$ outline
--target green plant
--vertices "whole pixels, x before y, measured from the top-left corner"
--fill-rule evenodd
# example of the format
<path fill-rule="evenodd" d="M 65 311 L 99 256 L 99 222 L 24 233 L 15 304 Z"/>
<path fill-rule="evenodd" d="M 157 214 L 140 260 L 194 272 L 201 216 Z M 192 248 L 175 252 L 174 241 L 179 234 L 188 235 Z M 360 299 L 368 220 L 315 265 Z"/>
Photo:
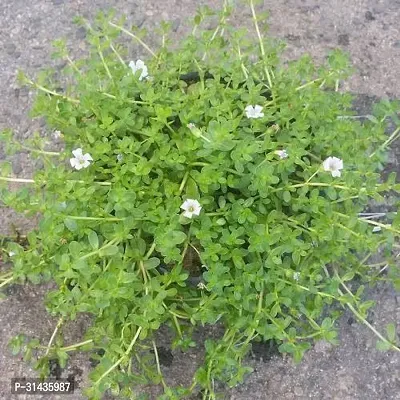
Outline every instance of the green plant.
<path fill-rule="evenodd" d="M 363 124 L 351 112 L 352 96 L 339 91 L 339 82 L 351 74 L 346 56 L 337 50 L 330 53 L 325 66 L 316 67 L 308 56 L 282 67 L 279 60 L 282 44 L 264 38 L 260 22 L 265 16 L 256 14 L 253 1 L 249 1 L 258 42 L 257 46 L 247 36 L 247 29 L 232 28 L 227 22 L 231 10 L 226 3 L 215 31 L 197 32 L 204 18 L 212 12 L 203 7 L 195 17 L 193 31 L 180 45 L 179 50 L 170 50 L 167 23 L 161 28 L 162 45 L 156 52 L 143 42 L 141 32 L 126 30 L 123 19 L 115 23 L 114 15 L 100 14 L 92 25 L 81 17 L 76 21 L 87 28 L 90 51 L 86 58 L 73 61 L 63 40 L 56 41 L 56 57 L 68 62 L 63 70 L 65 88 L 62 92 L 55 70 L 44 71 L 35 82 L 21 73 L 20 80 L 38 90 L 32 116 L 45 118 L 48 127 L 62 133 L 66 148 L 61 152 L 45 151 L 45 139 L 37 133 L 29 145 L 16 142 L 9 130 L 0 135 L 9 154 L 27 148 L 44 163 L 31 180 L 11 178 L 9 164 L 2 163 L 2 202 L 18 211 L 42 215 L 38 229 L 28 234 L 25 247 L 16 241 L 3 246 L 14 267 L 0 278 L 0 287 L 13 282 L 54 280 L 58 288 L 47 295 L 47 309 L 60 318 L 47 346 L 19 335 L 11 343 L 14 353 L 24 351 L 26 359 L 39 356 L 36 366 L 44 375 L 49 374 L 49 360 L 57 358 L 63 367 L 71 350 L 100 351 L 86 395 L 97 400 L 108 388 L 120 398 L 134 396 L 135 384 L 149 380 L 164 385 L 163 399 L 183 398 L 196 389 L 202 390 L 204 399 L 215 399 L 214 380 L 220 380 L 231 386 L 237 384 L 250 369 L 241 364 L 254 340 L 277 341 L 281 352 L 291 353 L 298 362 L 314 340 L 324 339 L 337 344 L 335 322 L 343 306 L 348 308 L 379 337 L 378 348 L 399 351 L 394 324 L 388 325 L 385 337 L 365 320 L 372 302 L 363 298 L 364 285 L 381 280 L 380 269 L 368 264 L 370 255 L 382 249 L 390 270 L 385 279 L 400 287 L 399 273 L 392 256 L 400 230 L 400 220 L 396 212 L 362 215 L 370 199 L 384 201 L 383 193 L 400 190 L 393 174 L 383 183 L 379 173 L 386 159 L 387 146 L 399 136 L 398 127 L 388 139 L 385 133 L 390 117 L 398 126 L 398 102 L 382 101 Z M 154 333 L 165 323 L 176 333 L 172 346 L 185 350 L 194 345 L 191 335 L 195 326 L 218 323 L 226 328 L 222 339 L 205 341 L 205 364 L 197 370 L 190 388 L 170 388 L 162 376 Z M 80 313 L 91 313 L 93 323 L 80 344 L 64 345 L 61 327 Z M 146 61 L 132 62 L 119 38 L 121 32 L 136 41 L 150 54 Z M 7 182 L 31 184 L 16 192 L 8 191 Z M 198 256 L 188 265 L 188 251 Z"/>

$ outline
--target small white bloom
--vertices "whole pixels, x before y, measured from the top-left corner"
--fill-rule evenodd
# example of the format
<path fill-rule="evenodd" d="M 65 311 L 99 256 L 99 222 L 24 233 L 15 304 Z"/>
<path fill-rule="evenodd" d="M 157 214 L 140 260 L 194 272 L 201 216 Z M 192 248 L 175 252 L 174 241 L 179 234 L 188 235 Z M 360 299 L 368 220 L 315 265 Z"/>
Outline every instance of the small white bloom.
<path fill-rule="evenodd" d="M 299 272 L 295 272 L 293 275 L 294 280 L 298 281 L 300 277 L 300 273 Z"/>
<path fill-rule="evenodd" d="M 57 130 L 52 133 L 52 137 L 55 139 L 59 139 L 64 136 L 63 135 L 59 130 Z"/>
<path fill-rule="evenodd" d="M 187 127 L 195 137 L 199 138 L 202 137 L 202 133 L 200 129 L 196 127 L 197 126 L 193 123 L 190 123 L 186 125 Z"/>
<path fill-rule="evenodd" d="M 246 106 L 245 110 L 247 118 L 260 118 L 264 117 L 264 113 L 262 111 L 263 107 L 259 105 L 255 105 L 254 107 L 251 105 L 247 105 L 249 106 Z"/>
<path fill-rule="evenodd" d="M 71 158 L 70 161 L 71 166 L 76 169 L 79 170 L 83 168 L 87 168 L 90 164 L 90 160 L 91 162 L 93 160 L 91 156 L 87 152 L 84 156 L 81 148 L 77 148 L 77 149 L 72 151 L 74 158 Z"/>
<path fill-rule="evenodd" d="M 382 230 L 380 226 L 375 226 L 372 231 L 373 233 L 380 232 Z"/>
<path fill-rule="evenodd" d="M 340 159 L 336 157 L 328 157 L 323 163 L 323 167 L 325 171 L 331 172 L 333 178 L 334 177 L 339 177 L 342 175 L 341 174 L 340 170 L 343 169 L 343 161 Z"/>
<path fill-rule="evenodd" d="M 140 59 L 135 62 L 134 61 L 130 61 L 129 66 L 132 70 L 133 74 L 134 74 L 139 70 L 141 70 L 141 75 L 140 73 L 139 79 L 140 81 L 147 77 L 148 77 L 148 71 L 147 67 L 142 60 L 141 61 Z"/>
<path fill-rule="evenodd" d="M 288 154 L 286 150 L 279 150 L 275 151 L 275 155 L 276 153 L 280 158 L 281 159 L 286 159 L 288 156 Z"/>
<path fill-rule="evenodd" d="M 9 257 L 13 257 L 16 253 L 12 251 L 11 251 L 8 253 Z"/>
<path fill-rule="evenodd" d="M 207 289 L 206 285 L 202 282 L 200 282 L 197 286 L 197 288 L 201 289 L 199 290 L 203 290 Z"/>
<path fill-rule="evenodd" d="M 190 199 L 186 199 L 180 208 L 184 210 L 183 216 L 187 217 L 188 218 L 192 218 L 193 215 L 199 215 L 202 207 L 201 207 L 200 203 L 196 200 Z"/>
<path fill-rule="evenodd" d="M 118 154 L 117 157 L 117 161 L 120 162 L 123 160 L 123 155 L 122 154 Z"/>

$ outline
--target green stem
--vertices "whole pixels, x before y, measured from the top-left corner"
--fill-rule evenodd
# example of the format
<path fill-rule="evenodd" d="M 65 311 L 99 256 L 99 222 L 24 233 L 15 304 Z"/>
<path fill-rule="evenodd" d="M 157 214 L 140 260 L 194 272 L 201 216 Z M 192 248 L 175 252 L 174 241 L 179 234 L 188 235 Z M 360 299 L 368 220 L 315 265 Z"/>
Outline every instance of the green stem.
<path fill-rule="evenodd" d="M 84 341 L 76 344 L 64 347 L 61 347 L 60 350 L 66 352 L 75 350 L 80 347 L 84 346 L 93 342 L 93 339 L 89 339 L 89 340 Z"/>
<path fill-rule="evenodd" d="M 28 147 L 28 146 L 23 145 L 19 143 L 18 144 L 22 149 L 36 153 L 41 154 L 53 156 L 60 156 L 61 153 L 57 152 L 45 151 Z"/>
<path fill-rule="evenodd" d="M 308 288 L 299 284 L 291 282 L 281 278 L 278 278 L 279 281 L 295 286 L 309 292 L 311 292 L 311 289 Z M 327 298 L 337 299 L 336 297 L 330 294 L 323 292 L 318 291 L 315 293 L 323 297 L 329 297 Z"/>
<path fill-rule="evenodd" d="M 115 24 L 111 22 L 108 24 L 118 29 L 134 39 L 140 43 L 151 55 L 155 57 L 156 55 L 150 48 L 147 44 L 142 41 L 138 36 L 134 35 L 134 34 L 123 27 Z"/>
<path fill-rule="evenodd" d="M 109 69 L 106 63 L 102 52 L 100 48 L 100 46 L 98 46 L 98 53 L 102 62 L 103 65 L 110 80 L 113 81 L 113 78 Z"/>
<path fill-rule="evenodd" d="M 19 183 L 34 183 L 36 182 L 32 179 L 20 178 L 16 178 L 0 177 L 0 181 L 14 182 Z M 113 183 L 109 182 L 106 182 L 96 181 L 92 183 L 95 183 L 102 186 L 109 186 Z M 67 182 L 86 183 L 85 181 L 81 180 L 67 180 Z M 46 181 L 42 182 L 45 183 L 46 183 Z"/>
<path fill-rule="evenodd" d="M 184 188 L 189 177 L 190 173 L 190 172 L 191 171 L 187 170 L 184 175 L 183 179 L 179 188 L 179 195 L 181 195 Z"/>
<path fill-rule="evenodd" d="M 272 87 L 272 82 L 270 74 L 268 68 L 265 64 L 266 63 L 265 56 L 265 52 L 262 35 L 261 35 L 258 24 L 256 13 L 254 7 L 254 5 L 253 0 L 250 0 L 250 6 L 253 18 L 253 20 L 257 34 L 259 42 L 260 49 L 264 64 L 264 68 L 266 75 L 268 83 L 270 90 Z"/>
<path fill-rule="evenodd" d="M 311 181 L 313 177 L 317 175 L 320 171 L 320 169 L 319 167 L 317 171 L 315 171 L 315 173 L 311 175 L 307 181 L 305 183 L 307 184 Z"/>
<path fill-rule="evenodd" d="M 128 99 L 123 99 L 123 101 L 134 104 L 149 104 L 148 102 L 136 100 Z M 99 92 L 103 95 L 110 98 L 115 99 L 119 99 L 116 96 L 106 92 Z"/>
<path fill-rule="evenodd" d="M 96 386 L 111 372 L 128 356 L 137 340 L 142 330 L 142 327 L 138 327 L 137 331 L 128 348 L 124 353 L 123 356 L 118 359 L 108 370 L 103 373 L 100 377 L 94 384 Z"/>
<path fill-rule="evenodd" d="M 124 221 L 124 219 L 122 218 L 116 218 L 112 217 L 108 218 L 98 217 L 92 217 L 74 216 L 68 215 L 65 217 L 75 220 L 93 220 L 98 221 L 96 220 L 111 221 Z"/>
<path fill-rule="evenodd" d="M 390 225 L 384 224 L 371 220 L 364 219 L 360 217 L 356 218 L 360 221 L 367 223 L 371 225 L 378 226 L 382 228 L 386 229 L 392 232 L 396 233 L 400 235 L 400 231 L 399 231 L 395 229 Z M 349 219 L 352 217 L 339 212 L 333 212 L 336 214 L 342 217 Z"/>
<path fill-rule="evenodd" d="M 325 80 L 327 78 L 318 78 L 316 79 L 311 81 L 296 88 L 295 90 L 297 91 L 307 87 L 314 84 L 315 83 Z M 328 77 L 332 75 L 333 73 L 334 72 L 330 72 L 328 75 Z"/>
<path fill-rule="evenodd" d="M 112 246 L 113 245 L 118 242 L 118 239 L 112 239 L 111 241 L 107 243 L 103 246 L 97 250 L 94 251 L 84 255 L 85 256 L 80 257 L 79 260 L 83 260 L 87 258 L 90 258 L 91 256 L 99 254 L 101 251 L 107 248 Z"/>
<path fill-rule="evenodd" d="M 352 304 L 346 303 L 346 304 L 356 317 L 365 325 L 381 340 L 387 344 L 388 344 L 395 350 L 399 352 L 400 352 L 400 348 L 395 345 L 389 341 L 379 332 L 356 310 Z M 353 294 L 348 288 L 336 272 L 335 276 L 348 293 L 354 298 Z M 345 294 L 338 288 L 338 293 L 342 296 Z M 325 267 L 325 273 L 329 276 L 328 272 Z"/>
<path fill-rule="evenodd" d="M 287 186 L 289 187 L 281 187 L 273 190 L 272 192 L 275 192 L 287 189 L 288 188 L 297 188 L 305 186 L 325 187 L 331 187 L 341 189 L 350 190 L 354 189 L 349 187 L 341 185 L 333 185 L 329 183 L 316 183 L 307 182 L 299 184 L 298 184 Z"/>
<path fill-rule="evenodd" d="M 164 391 L 167 387 L 167 386 L 164 380 L 161 370 L 158 353 L 156 345 L 153 339 L 152 341 L 153 349 L 156 361 L 157 371 L 160 377 L 162 384 L 164 388 Z"/>
<path fill-rule="evenodd" d="M 113 45 L 110 39 L 106 36 L 106 39 L 109 40 L 110 44 L 110 47 L 120 62 L 125 68 L 126 66 L 126 65 L 124 61 L 119 53 Z"/>
<path fill-rule="evenodd" d="M 46 356 L 49 354 L 51 347 L 52 344 L 59 329 L 62 325 L 64 321 L 63 317 L 61 317 L 58 322 L 56 326 L 50 339 L 46 349 L 45 356 Z"/>
<path fill-rule="evenodd" d="M 146 260 L 150 257 L 154 250 L 156 246 L 156 242 L 154 241 L 151 246 L 147 253 L 146 254 L 144 258 Z"/>
<path fill-rule="evenodd" d="M 14 274 L 12 273 L 14 272 L 10 271 L 6 273 L 1 276 L 0 277 L 0 281 L 3 281 L 8 279 Z"/>
<path fill-rule="evenodd" d="M 48 94 L 59 97 L 76 104 L 78 104 L 81 102 L 77 99 L 75 99 L 61 94 L 48 89 L 36 83 L 29 79 L 26 79 L 27 83 L 28 83 L 32 86 L 33 86 L 39 90 L 40 90 Z"/>
<path fill-rule="evenodd" d="M 391 135 L 382 145 L 378 147 L 378 149 L 373 152 L 369 157 L 371 158 L 375 155 L 377 151 L 383 150 L 386 146 L 395 140 L 396 140 L 399 135 L 400 131 L 400 127 L 398 127 Z"/>
<path fill-rule="evenodd" d="M 5 280 L 0 284 L 0 288 L 4 287 L 5 286 L 9 283 L 13 281 L 14 279 L 14 277 L 11 277 Z"/>

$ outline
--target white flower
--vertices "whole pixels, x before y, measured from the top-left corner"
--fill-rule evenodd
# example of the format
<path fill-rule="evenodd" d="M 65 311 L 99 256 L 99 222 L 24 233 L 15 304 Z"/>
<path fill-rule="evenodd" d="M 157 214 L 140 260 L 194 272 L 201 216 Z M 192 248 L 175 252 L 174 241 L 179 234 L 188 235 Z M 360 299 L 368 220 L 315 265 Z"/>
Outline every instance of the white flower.
<path fill-rule="evenodd" d="M 183 216 L 187 217 L 188 218 L 192 218 L 193 215 L 199 215 L 202 207 L 201 207 L 200 203 L 196 200 L 190 199 L 186 199 L 180 208 L 184 210 Z"/>
<path fill-rule="evenodd" d="M 328 157 L 323 163 L 323 167 L 325 171 L 327 171 L 331 172 L 333 178 L 334 177 L 339 177 L 342 175 L 341 174 L 340 170 L 343 169 L 343 161 L 340 159 L 336 157 Z"/>
<path fill-rule="evenodd" d="M 123 155 L 122 154 L 118 154 L 117 157 L 117 161 L 120 162 L 123 160 Z"/>
<path fill-rule="evenodd" d="M 141 70 L 141 75 L 140 73 L 139 79 L 140 81 L 147 77 L 148 77 L 148 71 L 147 67 L 142 60 L 141 61 L 140 59 L 135 62 L 134 61 L 130 61 L 129 66 L 132 70 L 133 74 L 134 74 L 139 70 Z"/>
<path fill-rule="evenodd" d="M 55 139 L 59 139 L 64 136 L 63 135 L 59 130 L 57 130 L 52 133 L 52 137 Z"/>
<path fill-rule="evenodd" d="M 74 158 L 71 158 L 70 161 L 72 167 L 78 170 L 83 169 L 81 168 L 86 168 L 90 165 L 90 161 L 92 161 L 93 160 L 91 156 L 87 152 L 84 156 L 81 148 L 77 148 L 77 149 L 72 151 Z"/>
<path fill-rule="evenodd" d="M 16 253 L 12 251 L 11 251 L 8 253 L 9 257 L 13 257 Z"/>
<path fill-rule="evenodd" d="M 297 281 L 298 281 L 300 277 L 300 273 L 299 272 L 295 272 L 293 275 L 293 279 Z"/>
<path fill-rule="evenodd" d="M 245 109 L 247 118 L 260 118 L 264 117 L 264 113 L 260 111 L 262 111 L 263 107 L 259 105 L 255 105 L 254 108 L 252 105 L 248 105 Z"/>
<path fill-rule="evenodd" d="M 193 123 L 189 123 L 186 125 L 187 127 L 195 137 L 199 138 L 202 137 L 204 138 L 200 129 L 196 127 L 197 126 Z M 208 140 L 207 138 L 206 140 Z"/>
<path fill-rule="evenodd" d="M 198 289 L 202 290 L 207 289 L 206 285 L 202 282 L 200 282 L 197 286 Z"/>
<path fill-rule="evenodd" d="M 284 159 L 288 157 L 288 154 L 286 150 L 285 149 L 283 150 L 279 150 L 275 151 L 275 155 L 276 154 L 281 158 L 279 159 Z"/>
<path fill-rule="evenodd" d="M 381 231 L 381 227 L 379 226 L 375 226 L 372 231 L 373 233 L 380 232 Z"/>

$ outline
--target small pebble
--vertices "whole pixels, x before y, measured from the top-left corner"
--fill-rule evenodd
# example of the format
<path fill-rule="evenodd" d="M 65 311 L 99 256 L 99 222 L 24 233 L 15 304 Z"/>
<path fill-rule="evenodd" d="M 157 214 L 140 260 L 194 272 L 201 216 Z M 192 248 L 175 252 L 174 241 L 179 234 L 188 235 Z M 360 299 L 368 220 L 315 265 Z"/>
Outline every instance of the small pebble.
<path fill-rule="evenodd" d="M 371 11 L 367 11 L 365 14 L 365 19 L 368 21 L 372 21 L 376 19 L 372 13 Z"/>
<path fill-rule="evenodd" d="M 349 39 L 349 35 L 347 34 L 342 34 L 338 36 L 338 44 L 341 45 L 345 46 L 349 45 L 350 41 Z"/>

